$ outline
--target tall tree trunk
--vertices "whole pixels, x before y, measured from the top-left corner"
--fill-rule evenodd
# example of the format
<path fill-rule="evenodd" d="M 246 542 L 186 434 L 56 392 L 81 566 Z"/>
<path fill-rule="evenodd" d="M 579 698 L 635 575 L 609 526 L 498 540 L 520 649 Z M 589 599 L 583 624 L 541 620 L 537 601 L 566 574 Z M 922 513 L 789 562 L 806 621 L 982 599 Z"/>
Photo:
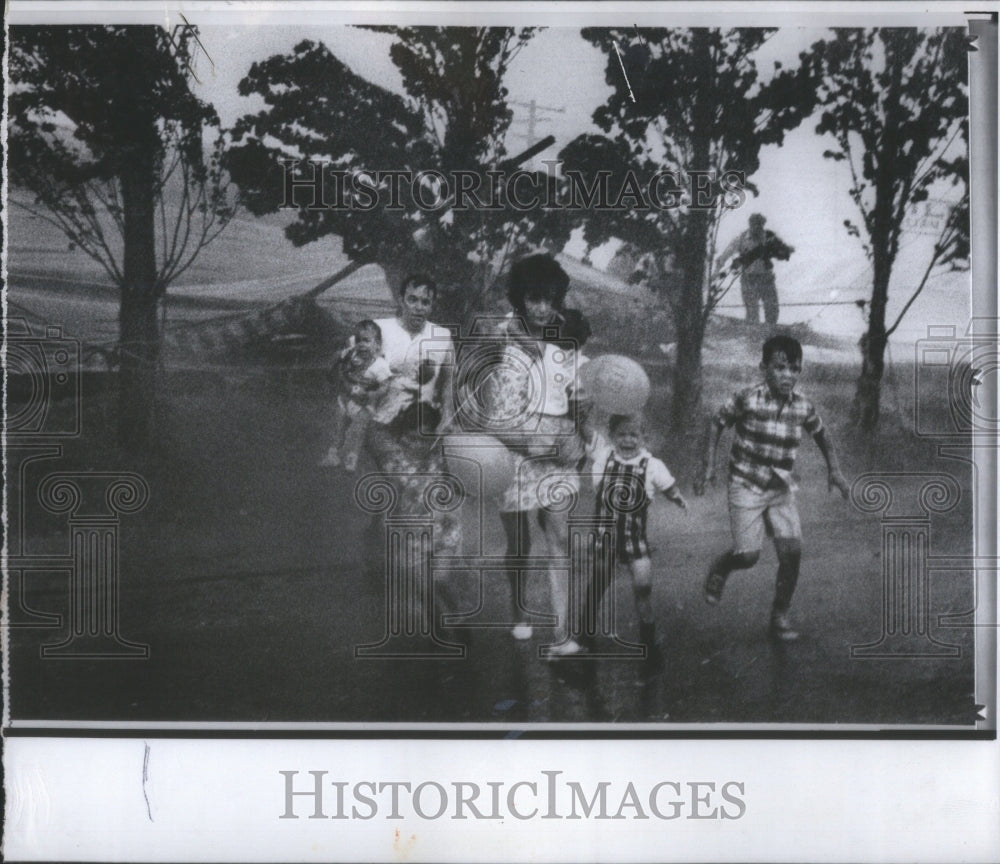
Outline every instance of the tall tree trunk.
<path fill-rule="evenodd" d="M 681 284 L 673 287 L 676 299 L 672 305 L 677 336 L 676 362 L 674 366 L 671 429 L 677 435 L 701 428 L 702 367 L 702 348 L 704 336 L 704 311 L 705 248 L 708 235 L 709 212 L 693 210 L 686 215 L 686 228 L 683 241 L 679 248 L 677 258 L 682 276 Z"/>
<path fill-rule="evenodd" d="M 675 290 L 679 294 L 672 305 L 677 333 L 677 351 L 674 369 L 671 427 L 675 434 L 689 434 L 693 429 L 701 429 L 702 365 L 701 353 L 705 327 L 704 304 L 704 286 L 706 274 L 706 257 L 711 211 L 694 206 L 682 217 L 684 224 L 682 241 L 674 251 L 684 280 Z M 696 170 L 711 169 L 711 138 L 714 124 L 715 94 L 710 87 L 696 91 L 692 115 L 691 146 L 692 163 L 690 167 Z M 706 71 L 712 68 L 708 30 L 695 29 L 692 40 L 692 53 L 699 68 Z"/>
<path fill-rule="evenodd" d="M 682 321 L 678 321 L 677 345 L 676 358 L 673 373 L 673 391 L 671 421 L 671 428 L 674 434 L 685 434 L 701 428 L 702 362 L 701 353 L 703 337 L 700 327 L 686 324 Z"/>
<path fill-rule="evenodd" d="M 869 432 L 876 430 L 879 422 L 881 385 L 884 371 L 884 354 L 887 343 L 885 316 L 890 269 L 876 257 L 872 301 L 868 329 L 861 341 L 862 364 L 852 408 L 852 420 L 861 430 Z"/>
<path fill-rule="evenodd" d="M 156 273 L 154 214 L 154 175 L 155 149 L 151 138 L 148 143 L 140 142 L 133 149 L 121 177 L 124 226 L 123 279 L 120 311 L 119 444 L 129 449 L 142 448 L 148 444 L 155 397 L 156 371 L 159 347 L 159 334 L 157 316 L 158 295 Z"/>
<path fill-rule="evenodd" d="M 881 385 L 884 369 L 884 353 L 887 342 L 886 327 L 886 310 L 888 291 L 895 255 L 892 242 L 892 222 L 893 184 L 891 166 L 894 155 L 893 137 L 887 132 L 885 149 L 879 153 L 875 186 L 876 194 L 871 235 L 873 270 L 873 287 L 868 329 L 861 341 L 862 364 L 852 408 L 852 420 L 857 427 L 866 432 L 876 431 L 879 422 Z"/>
<path fill-rule="evenodd" d="M 903 64 L 897 59 L 891 63 L 891 73 L 885 100 L 887 108 L 878 151 L 875 156 L 876 166 L 874 181 L 875 197 L 872 228 L 870 233 L 873 271 L 873 286 L 868 329 L 861 341 L 862 364 L 851 413 L 854 424 L 864 432 L 874 432 L 879 424 L 881 387 L 884 370 L 884 354 L 888 339 L 886 332 L 886 312 L 889 284 L 898 248 L 898 234 L 894 229 L 894 223 L 899 217 L 894 215 L 894 204 L 896 189 L 894 161 L 897 157 L 898 110 L 903 72 Z"/>

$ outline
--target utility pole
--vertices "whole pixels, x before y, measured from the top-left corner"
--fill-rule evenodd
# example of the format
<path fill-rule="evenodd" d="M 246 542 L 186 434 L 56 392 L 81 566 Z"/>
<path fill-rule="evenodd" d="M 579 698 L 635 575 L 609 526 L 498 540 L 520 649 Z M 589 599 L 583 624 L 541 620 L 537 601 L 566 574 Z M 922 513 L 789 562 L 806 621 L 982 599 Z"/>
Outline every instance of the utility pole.
<path fill-rule="evenodd" d="M 548 106 L 540 105 L 533 99 L 529 102 L 512 101 L 510 104 L 529 109 L 527 119 L 517 119 L 514 123 L 527 125 L 526 133 L 513 133 L 516 137 L 525 139 L 529 149 L 533 147 L 538 140 L 536 129 L 538 124 L 552 122 L 550 117 L 539 116 L 541 112 L 564 114 L 566 111 L 565 107 L 559 108 Z"/>

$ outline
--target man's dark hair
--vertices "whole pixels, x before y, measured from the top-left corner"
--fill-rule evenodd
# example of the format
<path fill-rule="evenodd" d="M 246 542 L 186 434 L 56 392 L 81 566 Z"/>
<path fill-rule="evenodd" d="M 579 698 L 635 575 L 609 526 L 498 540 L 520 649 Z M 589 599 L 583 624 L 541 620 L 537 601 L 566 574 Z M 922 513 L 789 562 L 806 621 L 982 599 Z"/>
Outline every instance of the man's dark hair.
<path fill-rule="evenodd" d="M 355 337 L 366 332 L 374 334 L 380 344 L 382 341 L 382 332 L 380 327 L 374 320 L 368 319 L 364 319 L 355 324 L 353 330 Z"/>
<path fill-rule="evenodd" d="M 435 299 L 437 295 L 437 285 L 430 277 L 422 273 L 415 273 L 406 277 L 402 284 L 400 291 L 400 300 L 404 297 L 408 289 L 412 287 L 424 287 L 427 289 Z"/>
<path fill-rule="evenodd" d="M 552 256 L 545 254 L 534 254 L 521 259 L 512 265 L 509 274 L 507 296 L 516 314 L 525 315 L 525 301 L 547 299 L 555 310 L 561 312 L 569 285 L 569 276 Z"/>
<path fill-rule="evenodd" d="M 769 338 L 763 345 L 762 362 L 766 365 L 776 353 L 783 352 L 790 363 L 801 363 L 803 356 L 803 350 L 800 342 L 793 337 L 786 334 L 779 334 Z"/>

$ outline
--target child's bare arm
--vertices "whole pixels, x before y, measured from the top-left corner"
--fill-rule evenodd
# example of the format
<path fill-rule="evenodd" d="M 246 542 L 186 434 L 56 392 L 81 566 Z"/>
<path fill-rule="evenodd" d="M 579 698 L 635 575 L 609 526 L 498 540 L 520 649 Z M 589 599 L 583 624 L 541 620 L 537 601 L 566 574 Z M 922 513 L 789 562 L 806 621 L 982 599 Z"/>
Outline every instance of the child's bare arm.
<path fill-rule="evenodd" d="M 847 499 L 849 492 L 849 486 L 840 469 L 833 443 L 824 427 L 814 435 L 814 439 L 824 458 L 828 469 L 828 488 L 831 492 L 835 488 L 839 490 L 843 498 Z"/>
<path fill-rule="evenodd" d="M 570 404 L 569 416 L 577 417 L 577 427 L 581 437 L 586 445 L 592 447 L 596 440 L 598 429 L 593 416 L 592 405 L 589 400 L 574 400 Z"/>
<path fill-rule="evenodd" d="M 694 481 L 694 493 L 699 496 L 704 494 L 706 486 L 712 485 L 715 480 L 715 469 L 716 453 L 724 428 L 713 415 L 708 421 L 704 439 L 703 468 L 702 475 Z"/>
<path fill-rule="evenodd" d="M 435 399 L 441 406 L 441 418 L 436 431 L 443 434 L 450 428 L 455 418 L 456 408 L 454 400 L 454 370 L 451 363 L 444 363 L 439 369 L 438 376 L 435 387 Z"/>
<path fill-rule="evenodd" d="M 687 503 L 680 491 L 676 483 L 663 492 L 665 497 L 677 506 L 683 510 L 687 511 Z"/>

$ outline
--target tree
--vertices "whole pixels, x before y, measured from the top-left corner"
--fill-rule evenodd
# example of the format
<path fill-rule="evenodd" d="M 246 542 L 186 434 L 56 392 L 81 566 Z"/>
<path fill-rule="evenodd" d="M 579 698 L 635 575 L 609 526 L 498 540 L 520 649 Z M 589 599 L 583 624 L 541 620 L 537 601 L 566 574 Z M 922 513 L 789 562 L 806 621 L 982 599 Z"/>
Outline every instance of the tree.
<path fill-rule="evenodd" d="M 25 207 L 63 232 L 70 244 L 98 262 L 121 293 L 119 324 L 119 440 L 123 446 L 142 446 L 147 442 L 153 410 L 160 339 L 157 311 L 168 286 L 227 225 L 234 212 L 220 164 L 222 144 L 221 136 L 207 153 L 203 136 L 220 125 L 214 108 L 199 100 L 189 89 L 193 48 L 198 42 L 194 27 L 177 28 L 174 35 L 153 26 L 77 26 L 69 27 L 20 27 L 10 30 L 9 165 L 12 181 L 33 193 L 33 202 Z"/>
<path fill-rule="evenodd" d="M 937 167 L 942 177 L 950 179 L 952 185 L 961 187 L 959 199 L 949 207 L 935 241 L 932 252 L 921 278 L 891 325 L 885 331 L 887 340 L 894 333 L 913 304 L 922 292 L 935 270 L 944 267 L 954 270 L 964 270 L 968 268 L 970 249 L 970 234 L 968 172 L 968 119 L 961 122 L 965 155 L 940 160 Z"/>
<path fill-rule="evenodd" d="M 718 226 L 725 211 L 744 202 L 745 190 L 756 191 L 749 179 L 759 167 L 759 151 L 764 144 L 781 142 L 784 133 L 801 119 L 774 109 L 801 98 L 795 89 L 761 85 L 754 54 L 774 31 L 761 29 L 667 29 L 627 30 L 588 28 L 581 35 L 606 54 L 606 81 L 614 89 L 607 102 L 594 113 L 594 122 L 606 134 L 579 136 L 560 153 L 565 169 L 593 177 L 601 170 L 611 171 L 610 189 L 627 189 L 632 175 L 642 190 L 654 186 L 660 205 L 636 207 L 628 195 L 609 206 L 584 210 L 581 218 L 585 239 L 592 247 L 613 238 L 621 239 L 653 266 L 649 284 L 666 300 L 675 322 L 678 349 L 673 381 L 673 426 L 678 431 L 691 428 L 691 419 L 700 416 L 702 371 L 701 352 L 709 315 L 727 287 L 713 270 Z M 665 170 L 673 179 L 655 180 Z"/>
<path fill-rule="evenodd" d="M 499 167 L 505 159 L 504 138 L 511 120 L 504 80 L 512 60 L 533 34 L 533 29 L 489 28 L 369 27 L 394 37 L 389 56 L 401 74 L 405 95 L 396 94 L 355 74 L 324 45 L 304 40 L 289 54 L 254 63 L 239 87 L 240 94 L 261 96 L 267 107 L 238 121 L 233 131 L 234 145 L 226 161 L 251 211 L 263 215 L 291 202 L 298 210 L 297 220 L 288 227 L 287 236 L 297 246 L 331 235 L 341 238 L 344 252 L 353 260 L 381 265 L 395 290 L 408 270 L 426 269 L 435 275 L 451 313 L 459 316 L 474 308 L 507 260 L 524 246 L 527 217 L 501 206 L 491 210 L 479 207 L 426 209 L 404 191 L 392 207 L 391 179 L 378 182 L 378 204 L 369 210 L 337 205 L 331 200 L 359 177 L 374 178 L 374 172 L 441 172 L 447 179 L 464 170 L 482 176 L 484 168 Z M 294 189 L 294 201 L 285 202 L 285 160 L 297 161 L 295 180 L 323 179 L 323 202 L 314 197 L 319 187 Z"/>
<path fill-rule="evenodd" d="M 945 178 L 967 185 L 967 149 L 956 158 L 945 158 L 952 148 L 967 141 L 967 52 L 964 33 L 957 29 L 869 29 L 836 31 L 835 38 L 818 42 L 801 55 L 802 65 L 794 77 L 803 90 L 813 93 L 821 113 L 815 132 L 833 137 L 835 146 L 823 155 L 848 166 L 853 180 L 849 192 L 861 216 L 860 226 L 849 220 L 844 224 L 851 235 L 861 237 L 874 274 L 867 331 L 861 340 L 862 364 L 853 406 L 853 421 L 864 431 L 873 431 L 878 425 L 885 348 L 902 315 L 888 328 L 885 323 L 891 276 L 900 247 L 904 219 L 914 204 L 926 200 L 933 184 Z M 935 265 L 953 262 L 968 255 L 968 202 L 966 192 L 947 220 L 918 293 Z M 903 308 L 904 315 L 915 296 Z"/>

